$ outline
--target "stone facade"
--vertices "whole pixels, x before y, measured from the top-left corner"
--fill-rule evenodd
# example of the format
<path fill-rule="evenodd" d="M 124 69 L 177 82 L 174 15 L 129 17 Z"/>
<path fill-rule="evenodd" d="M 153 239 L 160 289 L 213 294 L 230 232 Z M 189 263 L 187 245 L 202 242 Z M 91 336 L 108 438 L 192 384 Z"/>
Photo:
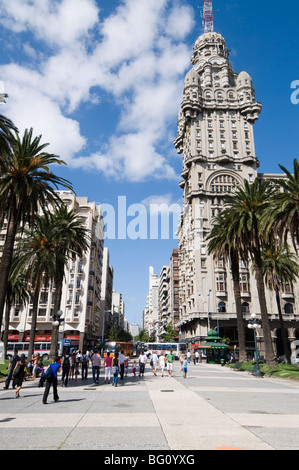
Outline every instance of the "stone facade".
<path fill-rule="evenodd" d="M 236 313 L 232 279 L 230 268 L 221 261 L 217 265 L 209 254 L 206 238 L 209 233 L 213 219 L 221 210 L 225 196 L 230 193 L 234 185 L 240 183 L 245 179 L 252 183 L 257 176 L 264 180 L 270 175 L 258 174 L 259 161 L 255 152 L 253 126 L 262 110 L 262 104 L 256 100 L 251 77 L 245 72 L 235 73 L 229 59 L 229 52 L 224 39 L 219 33 L 205 33 L 196 41 L 192 58 L 193 68 L 186 74 L 183 99 L 178 117 L 178 135 L 174 143 L 178 153 L 183 156 L 182 180 L 180 185 L 184 193 L 184 206 L 178 231 L 179 243 L 179 260 L 180 306 L 182 337 L 190 342 L 200 341 L 206 336 L 210 327 L 219 328 L 220 334 L 230 337 L 233 344 L 237 344 Z M 289 334 L 290 341 L 299 338 L 299 291 L 297 286 L 286 286 L 282 296 L 282 305 Z M 249 319 L 250 313 L 260 313 L 255 280 L 250 267 L 240 263 L 240 280 L 244 318 Z M 277 345 L 277 354 L 281 353 L 278 317 L 275 296 L 267 290 L 267 300 L 273 340 Z M 247 345 L 250 350 L 253 346 L 253 339 L 248 329 Z M 263 354 L 263 339 L 261 330 L 259 339 L 260 349 Z"/>

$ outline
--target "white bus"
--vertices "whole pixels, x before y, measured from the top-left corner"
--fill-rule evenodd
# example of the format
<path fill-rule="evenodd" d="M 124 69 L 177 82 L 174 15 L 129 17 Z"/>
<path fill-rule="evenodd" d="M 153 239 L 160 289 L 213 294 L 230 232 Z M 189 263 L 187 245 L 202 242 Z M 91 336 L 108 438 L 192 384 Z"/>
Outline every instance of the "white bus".
<path fill-rule="evenodd" d="M 180 351 L 184 354 L 186 354 L 187 350 L 187 345 L 184 343 L 144 343 L 144 351 L 146 355 L 148 355 L 154 353 L 158 355 L 158 356 L 168 354 L 172 349 L 174 357 L 178 360 Z"/>
<path fill-rule="evenodd" d="M 7 348 L 7 352 L 6 356 L 9 360 L 13 357 L 13 353 L 16 348 L 18 351 L 18 355 L 24 354 L 26 358 L 28 357 L 29 343 L 30 342 L 8 342 Z M 39 353 L 42 360 L 48 360 L 50 356 L 50 354 L 51 342 L 35 342 L 34 349 L 34 354 L 35 354 Z"/>

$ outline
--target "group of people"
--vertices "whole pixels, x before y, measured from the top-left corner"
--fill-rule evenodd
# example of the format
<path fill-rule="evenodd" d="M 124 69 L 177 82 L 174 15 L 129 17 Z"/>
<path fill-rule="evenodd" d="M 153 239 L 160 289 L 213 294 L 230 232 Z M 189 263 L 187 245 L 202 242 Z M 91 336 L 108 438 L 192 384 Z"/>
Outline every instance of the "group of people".
<path fill-rule="evenodd" d="M 104 372 L 104 384 L 110 384 L 112 378 L 112 385 L 117 388 L 119 377 L 122 381 L 128 374 L 130 357 L 125 355 L 123 350 L 114 354 L 114 356 L 107 352 L 106 357 L 102 358 L 99 351 L 96 349 L 90 352 L 86 351 L 82 355 L 81 351 L 65 352 L 61 358 L 57 357 L 53 363 L 44 368 L 40 359 L 39 355 L 33 356 L 32 360 L 27 363 L 24 353 L 19 357 L 18 352 L 14 350 L 14 355 L 10 364 L 4 389 L 8 389 L 11 381 L 13 381 L 13 389 L 15 389 L 15 397 L 19 398 L 22 386 L 27 374 L 35 381 L 40 371 L 41 375 L 39 386 L 42 387 L 45 383 L 45 388 L 42 401 L 45 405 L 52 385 L 53 391 L 54 402 L 59 400 L 57 388 L 58 386 L 58 373 L 61 369 L 61 386 L 67 387 L 69 380 L 77 380 L 79 373 L 81 367 L 81 380 L 87 380 L 89 365 L 90 363 L 92 367 L 92 375 L 94 385 L 99 383 L 100 370 L 103 362 Z M 150 359 L 150 363 L 154 376 L 157 376 L 157 368 L 161 368 L 161 375 L 163 378 L 165 367 L 171 378 L 175 359 L 172 350 L 168 354 L 159 356 L 155 353 L 151 354 Z M 138 364 L 139 366 L 139 377 L 143 377 L 145 372 L 145 367 L 149 358 L 144 351 L 141 351 L 138 360 L 134 359 L 132 363 L 132 377 L 136 377 Z M 181 368 L 183 372 L 183 377 L 186 378 L 188 360 L 187 356 L 180 356 Z"/>
<path fill-rule="evenodd" d="M 175 360 L 175 355 L 174 357 L 172 349 L 170 352 L 164 355 L 162 353 L 159 357 L 154 351 L 150 356 L 150 365 L 152 369 L 154 376 L 157 376 L 157 367 L 161 369 L 161 377 L 164 377 L 165 366 L 169 377 L 172 377 L 173 368 L 173 364 Z M 187 366 L 188 360 L 187 356 L 180 355 L 181 369 L 183 372 L 183 377 L 186 378 L 187 374 Z M 145 365 L 147 361 L 147 356 L 142 350 L 139 360 L 140 364 Z M 140 375 L 144 375 L 144 366 L 141 368 L 140 366 Z"/>

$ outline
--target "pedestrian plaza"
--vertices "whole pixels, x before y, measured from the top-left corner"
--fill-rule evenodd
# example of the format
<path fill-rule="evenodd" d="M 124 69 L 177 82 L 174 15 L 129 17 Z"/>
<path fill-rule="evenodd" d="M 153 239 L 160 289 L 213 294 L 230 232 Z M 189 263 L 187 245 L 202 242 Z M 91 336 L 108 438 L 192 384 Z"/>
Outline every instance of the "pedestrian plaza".
<path fill-rule="evenodd" d="M 70 381 L 68 387 L 58 387 L 59 401 L 54 403 L 52 389 L 46 406 L 42 403 L 43 389 L 38 387 L 38 381 L 26 381 L 17 400 L 13 389 L 3 390 L 4 383 L 0 383 L 0 449 L 54 450 L 151 451 L 163 452 L 236 449 L 245 450 L 299 450 L 299 383 L 289 380 L 256 377 L 218 365 L 200 364 L 188 364 L 188 372 L 185 380 L 176 360 L 172 378 L 167 374 L 154 376 L 148 364 L 144 377 L 134 376 L 129 368 L 129 373 L 117 388 L 105 383 L 102 369 L 98 386 L 94 385 L 90 367 L 87 380 Z"/>

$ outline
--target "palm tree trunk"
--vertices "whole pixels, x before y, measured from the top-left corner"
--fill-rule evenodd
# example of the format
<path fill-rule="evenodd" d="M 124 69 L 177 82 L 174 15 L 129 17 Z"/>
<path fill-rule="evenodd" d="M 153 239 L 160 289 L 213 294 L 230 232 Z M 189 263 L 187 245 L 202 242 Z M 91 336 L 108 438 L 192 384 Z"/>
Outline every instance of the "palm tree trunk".
<path fill-rule="evenodd" d="M 58 274 L 56 277 L 55 282 L 55 286 L 54 307 L 54 314 L 56 314 L 60 308 L 62 294 L 63 276 L 62 277 Z M 51 360 L 55 360 L 56 350 L 58 332 L 59 330 L 59 326 L 56 326 L 52 325 L 51 347 L 50 352 L 50 356 Z"/>
<path fill-rule="evenodd" d="M 38 311 L 39 291 L 39 283 L 37 282 L 33 296 L 33 305 L 31 321 L 30 339 L 29 344 L 28 356 L 28 360 L 29 362 L 32 358 L 34 351 L 35 336 L 36 332 L 37 318 Z"/>
<path fill-rule="evenodd" d="M 9 211 L 7 233 L 0 266 L 0 335 L 6 298 L 6 295 L 9 277 L 13 254 L 15 240 L 17 228 L 17 215 L 16 202 L 14 198 Z"/>
<path fill-rule="evenodd" d="M 246 355 L 245 332 L 245 328 L 242 310 L 241 296 L 240 289 L 240 284 L 239 261 L 239 257 L 235 253 L 231 253 L 231 265 L 233 281 L 233 285 L 235 301 L 236 305 L 237 327 L 238 332 L 239 354 L 239 361 L 246 361 L 247 357 Z"/>
<path fill-rule="evenodd" d="M 279 291 L 278 289 L 275 289 L 276 299 L 278 310 L 280 324 L 284 351 L 288 364 L 291 364 L 291 360 L 290 349 L 289 344 L 287 331 L 284 324 L 281 306 Z"/>
<path fill-rule="evenodd" d="M 6 301 L 5 317 L 4 324 L 4 335 L 3 339 L 4 345 L 4 357 L 6 357 L 7 351 L 8 340 L 9 324 L 9 318 L 11 307 L 11 303 L 8 301 Z"/>
<path fill-rule="evenodd" d="M 258 252 L 255 258 L 256 266 L 256 281 L 259 301 L 261 313 L 261 317 L 265 348 L 266 362 L 269 365 L 276 365 L 276 363 L 271 334 L 269 323 L 264 284 L 261 258 Z"/>

